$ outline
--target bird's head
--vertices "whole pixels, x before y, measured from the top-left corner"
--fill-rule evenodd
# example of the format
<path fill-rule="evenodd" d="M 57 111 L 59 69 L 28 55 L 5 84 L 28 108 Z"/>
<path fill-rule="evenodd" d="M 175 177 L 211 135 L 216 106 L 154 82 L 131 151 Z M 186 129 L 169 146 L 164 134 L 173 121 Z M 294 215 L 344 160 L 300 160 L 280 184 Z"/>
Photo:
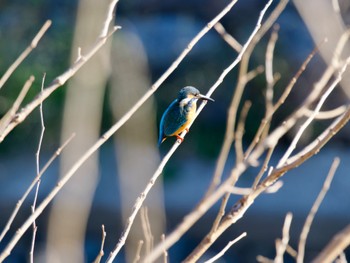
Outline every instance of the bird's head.
<path fill-rule="evenodd" d="M 182 88 L 179 93 L 178 97 L 178 101 L 180 102 L 185 99 L 197 99 L 214 101 L 213 99 L 204 95 L 200 94 L 199 90 L 191 86 L 187 86 L 183 88 Z"/>

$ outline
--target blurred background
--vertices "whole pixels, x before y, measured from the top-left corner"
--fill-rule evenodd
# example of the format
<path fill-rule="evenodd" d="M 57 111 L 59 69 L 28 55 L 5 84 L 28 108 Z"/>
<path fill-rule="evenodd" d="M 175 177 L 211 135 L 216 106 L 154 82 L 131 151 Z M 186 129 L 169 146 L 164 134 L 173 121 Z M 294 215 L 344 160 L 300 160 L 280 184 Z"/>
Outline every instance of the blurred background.
<path fill-rule="evenodd" d="M 35 255 L 36 262 L 91 262 L 99 252 L 101 239 L 101 224 L 105 225 L 107 235 L 104 252 L 109 253 L 118 240 L 126 217 L 130 214 L 132 205 L 157 167 L 161 159 L 174 142 L 173 137 L 157 148 L 158 124 L 162 113 L 176 97 L 180 88 L 189 85 L 197 87 L 204 95 L 221 73 L 237 57 L 237 52 L 228 45 L 215 30 L 211 30 L 198 44 L 152 97 L 78 172 L 39 219 Z M 66 84 L 45 100 L 43 107 L 46 128 L 40 158 L 41 167 L 65 140 L 75 131 L 76 137 L 43 177 L 39 193 L 39 202 L 44 198 L 56 182 L 87 149 L 140 98 L 171 64 L 194 36 L 227 5 L 228 0 L 182 1 L 138 0 L 120 1 L 117 8 L 115 24 L 122 26 L 105 46 Z M 306 247 L 306 261 L 312 259 L 328 242 L 334 234 L 344 228 L 350 222 L 349 173 L 349 126 L 337 135 L 326 148 L 306 163 L 286 175 L 283 179 L 284 185 L 277 193 L 261 196 L 238 223 L 232 226 L 204 255 L 208 258 L 216 254 L 231 240 L 246 230 L 248 235 L 226 253 L 220 262 L 254 262 L 257 254 L 272 258 L 275 254 L 275 239 L 280 237 L 285 214 L 290 210 L 294 216 L 291 229 L 291 246 L 297 246 L 302 225 L 320 189 L 335 156 L 340 156 L 341 162 L 330 189 L 315 219 Z M 46 73 L 46 85 L 63 72 L 76 60 L 80 46 L 83 54 L 92 46 L 101 29 L 108 1 L 28 0 L 1 0 L 0 8 L 0 76 L 27 46 L 45 21 L 51 19 L 52 25 L 37 47 L 15 72 L 0 91 L 0 114 L 4 115 L 14 101 L 25 81 L 32 73 L 36 79 L 24 103 L 30 102 L 40 90 L 43 74 Z M 162 233 L 169 233 L 198 202 L 209 185 L 224 136 L 227 112 L 236 83 L 237 68 L 225 80 L 213 95 L 215 103 L 209 103 L 192 127 L 184 142 L 166 166 L 162 177 L 155 185 L 145 203 L 155 244 L 159 242 Z M 280 26 L 279 37 L 275 50 L 274 69 L 282 75 L 275 88 L 276 97 L 282 93 L 286 85 L 315 46 L 327 36 L 328 40 L 306 71 L 271 125 L 276 126 L 301 103 L 328 64 L 340 35 L 347 29 L 350 2 L 346 1 L 300 1 L 291 1 L 277 21 Z M 0 231 L 6 223 L 15 205 L 36 174 L 35 154 L 38 146 L 41 128 L 39 110 L 36 110 L 0 144 Z M 239 1 L 221 21 L 228 32 L 243 45 L 254 28 L 265 1 Z M 251 141 L 264 113 L 266 77 L 262 74 L 247 85 L 243 98 L 253 100 L 244 137 L 246 146 Z M 210 229 L 208 223 L 214 219 L 218 208 L 216 205 L 169 251 L 170 262 L 178 262 L 186 257 Z M 139 239 L 145 239 L 139 215 L 125 249 L 117 258 L 118 262 L 132 262 Z M 28 230 L 6 262 L 25 262 L 28 258 L 32 231 Z M 348 102 L 347 76 L 331 96 L 323 109 L 331 109 Z M 29 215 L 34 194 L 30 194 L 18 215 L 9 233 L 0 244 L 1 251 L 14 232 Z M 264 64 L 269 32 L 256 47 L 250 63 L 251 69 Z M 301 146 L 306 144 L 323 130 L 331 122 L 323 121 L 314 126 L 301 141 Z M 271 161 L 275 164 L 294 136 L 290 132 L 281 143 Z M 250 186 L 258 169 L 249 169 L 239 181 L 239 186 Z M 228 175 L 235 158 L 233 149 L 223 176 Z M 229 201 L 232 205 L 240 196 L 233 196 Z M 286 257 L 286 262 L 292 262 L 291 258 Z"/>

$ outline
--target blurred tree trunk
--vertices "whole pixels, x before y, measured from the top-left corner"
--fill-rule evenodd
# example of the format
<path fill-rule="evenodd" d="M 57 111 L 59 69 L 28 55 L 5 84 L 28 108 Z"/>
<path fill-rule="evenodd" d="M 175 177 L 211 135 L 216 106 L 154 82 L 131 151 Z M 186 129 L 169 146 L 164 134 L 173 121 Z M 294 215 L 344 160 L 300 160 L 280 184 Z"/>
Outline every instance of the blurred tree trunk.
<path fill-rule="evenodd" d="M 152 96 L 133 117 L 118 132 L 115 137 L 115 144 L 122 203 L 122 211 L 124 222 L 131 213 L 131 209 L 137 197 L 144 188 L 160 162 L 157 146 L 157 134 L 156 113 Z M 151 86 L 146 58 L 142 45 L 137 36 L 129 31 L 127 26 L 123 26 L 123 29 L 113 43 L 112 60 L 112 73 L 110 102 L 115 118 L 119 119 L 146 91 Z M 148 209 L 148 216 L 154 243 L 159 243 L 161 235 L 164 231 L 165 219 L 163 201 L 162 180 L 158 180 L 146 200 L 145 205 Z M 143 253 L 152 245 L 147 241 L 151 236 L 145 238 L 141 223 L 140 214 L 136 219 L 127 241 L 126 248 L 126 256 L 127 262 L 131 262 L 135 258 L 137 246 L 140 240 L 144 240 Z"/>
<path fill-rule="evenodd" d="M 74 131 L 77 135 L 69 147 L 62 154 L 60 174 L 64 174 L 81 155 L 99 138 L 106 82 L 110 71 L 110 43 L 107 43 L 76 75 L 68 84 L 64 112 L 62 134 L 62 140 L 66 140 Z M 98 177 L 98 154 L 94 154 L 78 171 L 75 177 L 68 183 L 54 202 L 50 216 L 47 237 L 47 262 L 86 262 L 84 255 L 85 232 L 94 193 Z M 78 47 L 82 48 L 82 53 L 95 42 L 96 37 L 100 34 L 109 1 L 84 0 L 79 2 L 72 52 L 71 61 L 75 61 L 78 54 Z"/>
<path fill-rule="evenodd" d="M 345 5 L 348 5 L 347 1 L 312 0 L 305 1 L 303 0 L 294 0 L 293 2 L 306 25 L 316 45 L 320 45 L 327 37 L 327 43 L 320 46 L 320 53 L 324 61 L 328 64 L 330 64 L 334 54 L 334 50 L 342 34 L 346 32 L 347 28 L 344 18 L 342 16 L 342 11 L 347 9 Z M 344 73 L 341 83 L 342 88 L 350 99 L 350 75 Z M 344 48 L 342 57 L 344 58 L 350 55 L 350 45 L 348 42 Z M 339 6 L 334 6 L 336 2 Z M 315 11 L 315 7 L 317 7 L 317 11 Z"/>

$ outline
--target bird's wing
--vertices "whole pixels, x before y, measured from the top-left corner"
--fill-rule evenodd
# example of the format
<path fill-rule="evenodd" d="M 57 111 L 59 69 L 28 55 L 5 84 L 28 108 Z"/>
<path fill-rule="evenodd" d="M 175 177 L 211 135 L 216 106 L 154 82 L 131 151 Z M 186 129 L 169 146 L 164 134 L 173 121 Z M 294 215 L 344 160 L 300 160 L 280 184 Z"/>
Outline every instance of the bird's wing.
<path fill-rule="evenodd" d="M 164 112 L 161 123 L 161 129 L 163 129 L 163 136 L 170 136 L 176 133 L 180 127 L 186 123 L 186 115 L 181 112 L 181 108 L 177 107 L 178 100 L 176 98 L 170 105 L 166 111 Z"/>

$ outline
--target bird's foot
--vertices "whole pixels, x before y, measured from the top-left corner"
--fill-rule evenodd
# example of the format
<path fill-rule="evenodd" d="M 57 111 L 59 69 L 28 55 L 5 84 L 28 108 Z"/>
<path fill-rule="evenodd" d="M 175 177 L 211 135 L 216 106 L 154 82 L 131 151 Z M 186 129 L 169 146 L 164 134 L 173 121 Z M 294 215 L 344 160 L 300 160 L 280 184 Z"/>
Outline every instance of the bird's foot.
<path fill-rule="evenodd" d="M 186 132 L 188 133 L 189 132 L 189 128 L 185 128 Z"/>
<path fill-rule="evenodd" d="M 180 137 L 182 136 L 176 135 L 175 135 L 178 141 L 179 139 L 180 143 L 182 143 L 184 139 L 185 138 Z"/>

